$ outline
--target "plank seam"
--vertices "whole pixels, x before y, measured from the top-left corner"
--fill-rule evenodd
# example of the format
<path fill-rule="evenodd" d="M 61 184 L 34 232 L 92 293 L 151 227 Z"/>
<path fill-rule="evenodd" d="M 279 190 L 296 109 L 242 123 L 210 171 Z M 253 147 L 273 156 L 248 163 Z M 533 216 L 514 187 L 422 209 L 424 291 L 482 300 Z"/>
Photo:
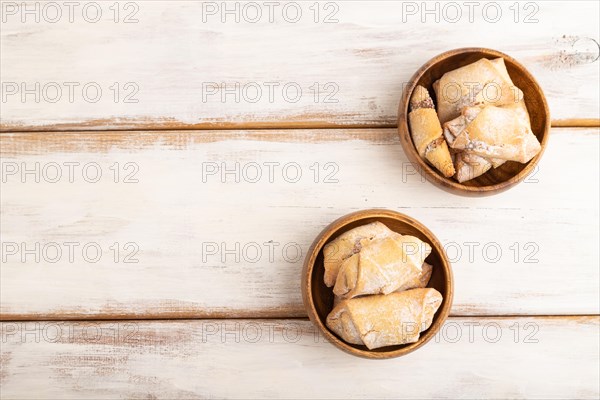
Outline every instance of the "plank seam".
<path fill-rule="evenodd" d="M 13 129 L 10 127 L 0 127 L 0 135 L 18 133 L 59 133 L 82 132 L 96 132 L 100 133 L 109 132 L 144 132 L 153 131 L 157 132 L 182 131 L 226 131 L 249 130 L 317 130 L 321 129 L 342 130 L 377 129 L 398 129 L 398 124 L 356 125 L 330 124 L 313 124 L 309 123 L 290 126 L 284 126 L 265 124 L 220 124 L 217 126 L 204 126 L 206 125 L 192 126 L 186 125 L 167 127 L 154 126 L 115 128 L 105 130 L 101 129 L 91 129 L 84 126 L 78 127 L 71 127 L 57 130 L 37 129 Z M 579 120 L 575 121 L 565 120 L 552 121 L 551 127 L 556 128 L 589 128 L 600 127 L 600 119 L 592 119 L 588 120 Z"/>
<path fill-rule="evenodd" d="M 163 321 L 183 322 L 188 321 L 215 320 L 288 320 L 309 321 L 309 317 L 303 317 L 291 316 L 287 317 L 281 316 L 274 317 L 270 316 L 254 317 L 205 317 L 191 318 L 187 317 L 177 318 L 153 317 L 143 318 L 99 318 L 94 318 L 53 318 L 31 319 L 4 319 L 0 318 L 0 323 L 35 322 L 85 322 L 130 321 L 156 322 Z M 501 315 L 491 314 L 473 315 L 459 314 L 457 315 L 451 315 L 447 318 L 500 318 L 505 319 L 528 318 L 565 319 L 569 318 L 589 318 L 600 317 L 600 314 L 505 314 Z"/>

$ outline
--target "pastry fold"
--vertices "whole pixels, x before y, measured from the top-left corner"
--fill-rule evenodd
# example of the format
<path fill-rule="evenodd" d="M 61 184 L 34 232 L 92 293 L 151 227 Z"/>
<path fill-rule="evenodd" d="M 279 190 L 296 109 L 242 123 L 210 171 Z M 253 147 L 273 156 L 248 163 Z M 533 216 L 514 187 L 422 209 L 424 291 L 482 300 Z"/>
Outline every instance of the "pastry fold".
<path fill-rule="evenodd" d="M 408 278 L 400 287 L 396 289 L 396 292 L 404 291 L 416 288 L 425 288 L 429 282 L 434 267 L 426 262 L 424 262 L 421 268 L 421 272 Z"/>
<path fill-rule="evenodd" d="M 483 157 L 514 161 L 525 163 L 535 156 L 541 149 L 541 145 L 533 133 L 519 106 L 516 104 L 512 107 L 496 107 L 492 106 L 476 107 L 468 107 L 463 110 L 463 118 L 470 121 L 459 134 L 454 137 L 450 145 L 453 149 L 457 149 Z"/>
<path fill-rule="evenodd" d="M 388 237 L 373 240 L 359 252 L 346 259 L 340 267 L 333 291 L 335 295 L 344 298 L 352 298 L 358 296 L 370 294 L 388 294 L 397 290 L 422 273 L 422 266 L 426 257 L 430 254 L 432 249 L 430 245 L 413 236 L 400 234 L 392 232 Z"/>
<path fill-rule="evenodd" d="M 434 316 L 442 302 L 442 296 L 438 291 L 432 288 L 425 288 L 421 289 L 415 289 L 387 295 L 378 295 L 355 298 L 342 301 L 329 314 L 326 321 L 326 325 L 346 342 L 359 345 L 364 344 L 370 349 L 416 342 L 419 338 L 421 333 L 430 327 Z"/>
<path fill-rule="evenodd" d="M 518 102 L 523 99 L 523 92 L 512 83 L 502 59 L 490 60 L 483 58 L 473 63 L 446 73 L 437 81 L 433 85 L 437 98 L 438 116 L 442 124 L 459 116 L 464 107 L 491 105 L 499 106 Z"/>
<path fill-rule="evenodd" d="M 419 288 L 425 288 L 429 282 L 433 270 L 433 266 L 424 261 L 420 273 L 412 275 L 402 286 L 398 288 L 395 292 L 400 292 L 412 289 Z M 334 307 L 345 300 L 338 296 L 334 296 Z"/>
<path fill-rule="evenodd" d="M 530 127 L 530 121 L 528 112 L 525 103 L 523 94 L 518 102 L 510 102 L 507 104 L 500 106 L 503 108 L 513 108 L 519 112 L 524 124 Z M 514 84 L 508 72 L 503 58 L 498 58 L 491 61 L 501 75 L 512 85 Z M 501 166 L 506 160 L 499 159 L 495 158 L 490 158 L 489 160 L 494 168 Z"/>
<path fill-rule="evenodd" d="M 442 135 L 443 131 L 431 98 L 427 90 L 422 86 L 417 86 L 414 90 L 410 100 L 410 112 L 408 116 L 410 126 L 411 136 L 420 157 L 427 160 L 446 177 L 452 176 L 455 172 L 454 168 L 447 144 L 444 140 Z"/>
<path fill-rule="evenodd" d="M 325 245 L 323 250 L 324 258 L 324 269 L 325 267 L 324 280 L 326 286 L 330 287 L 334 286 L 342 262 L 354 254 L 359 252 L 365 244 L 377 238 L 382 238 L 392 233 L 390 229 L 381 222 L 376 221 L 350 230 L 342 234 L 332 241 Z"/>
<path fill-rule="evenodd" d="M 491 169 L 493 165 L 491 161 L 483 157 L 477 155 L 464 152 L 460 152 L 456 154 L 456 180 L 461 183 L 475 178 L 482 175 L 486 172 Z"/>
<path fill-rule="evenodd" d="M 531 125 L 522 92 L 512 82 L 502 58 L 492 60 L 482 59 L 459 69 L 449 72 L 433 85 L 438 95 L 438 113 L 443 125 L 443 134 L 450 147 L 456 172 L 455 178 L 461 183 L 482 175 L 492 168 L 497 168 L 509 160 L 523 162 L 528 161 L 540 151 L 539 143 L 531 131 Z M 445 89 L 452 88 L 460 93 L 460 100 L 452 101 L 443 98 L 444 94 L 441 85 L 446 85 Z M 456 93 L 451 96 L 445 93 L 449 98 L 456 99 Z M 486 109 L 495 105 L 495 111 Z M 510 126 L 501 126 L 508 120 Z M 480 82 L 479 87 L 472 82 Z M 495 128 L 485 132 L 490 126 Z M 482 109 L 486 111 L 480 116 Z"/>

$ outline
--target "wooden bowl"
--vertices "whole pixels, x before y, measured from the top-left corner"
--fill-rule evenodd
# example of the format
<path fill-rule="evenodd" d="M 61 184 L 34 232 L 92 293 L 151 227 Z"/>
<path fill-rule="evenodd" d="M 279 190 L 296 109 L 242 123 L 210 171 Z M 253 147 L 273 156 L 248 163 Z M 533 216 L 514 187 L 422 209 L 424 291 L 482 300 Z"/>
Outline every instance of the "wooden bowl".
<path fill-rule="evenodd" d="M 448 316 L 451 307 L 453 296 L 453 279 L 450 263 L 439 241 L 427 228 L 417 221 L 403 214 L 389 210 L 373 209 L 351 213 L 336 220 L 326 227 L 317 237 L 312 244 L 305 259 L 302 277 L 302 292 L 304 304 L 310 319 L 327 339 L 339 348 L 353 355 L 373 359 L 383 359 L 397 357 L 410 353 L 427 343 L 439 330 Z M 375 221 L 379 221 L 395 232 L 412 235 L 430 244 L 432 248 L 431 254 L 425 260 L 434 267 L 428 287 L 434 288 L 442 294 L 443 300 L 433 319 L 431 326 L 426 331 L 422 332 L 418 341 L 410 344 L 391 346 L 370 350 L 365 345 L 355 345 L 346 343 L 326 326 L 326 320 L 327 316 L 333 308 L 334 295 L 332 289 L 326 286 L 324 282 L 324 263 L 322 250 L 324 245 L 346 231 Z"/>
<path fill-rule="evenodd" d="M 482 48 L 462 48 L 449 51 L 436 56 L 421 67 L 413 76 L 406 86 L 399 106 L 398 119 L 398 126 L 401 144 L 409 160 L 420 172 L 424 177 L 443 189 L 453 193 L 468 196 L 482 196 L 496 194 L 516 185 L 532 172 L 539 161 L 546 147 L 551 123 L 549 109 L 543 91 L 535 79 L 521 64 L 511 57 L 505 54 L 494 50 Z M 433 83 L 440 78 L 444 73 L 469 64 L 483 58 L 492 59 L 502 57 L 505 62 L 508 72 L 515 85 L 523 91 L 525 101 L 530 117 L 532 130 L 541 144 L 541 151 L 531 160 L 526 164 L 510 161 L 497 168 L 492 168 L 486 173 L 474 179 L 461 183 L 457 182 L 454 178 L 446 178 L 437 170 L 419 156 L 412 140 L 408 123 L 408 108 L 410 98 L 415 87 L 421 85 L 428 89 L 435 101 Z"/>

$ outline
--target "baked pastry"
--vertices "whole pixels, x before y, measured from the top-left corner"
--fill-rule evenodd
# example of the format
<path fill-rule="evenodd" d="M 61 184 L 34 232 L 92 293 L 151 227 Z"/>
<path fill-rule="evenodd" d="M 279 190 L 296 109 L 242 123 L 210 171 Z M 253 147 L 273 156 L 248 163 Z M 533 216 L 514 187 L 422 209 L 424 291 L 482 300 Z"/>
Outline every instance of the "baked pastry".
<path fill-rule="evenodd" d="M 344 260 L 340 267 L 333 291 L 336 296 L 347 298 L 370 294 L 389 294 L 410 282 L 417 276 L 421 274 L 425 258 L 431 253 L 431 246 L 418 238 L 408 235 L 403 235 L 394 232 L 383 238 L 372 240 L 357 253 Z"/>
<path fill-rule="evenodd" d="M 526 163 L 541 150 L 541 145 L 531 130 L 529 123 L 524 118 L 522 111 L 516 103 L 511 107 L 497 107 L 493 106 L 473 107 L 468 107 L 463 110 L 463 118 L 465 122 L 465 127 L 459 134 L 455 135 L 450 146 L 454 149 L 462 150 L 483 157 L 515 161 Z"/>
<path fill-rule="evenodd" d="M 458 152 L 455 157 L 456 173 L 455 177 L 457 181 L 461 183 L 475 178 L 482 175 L 486 172 L 491 169 L 493 165 L 491 161 L 486 158 L 474 154 L 470 154 L 466 152 Z"/>
<path fill-rule="evenodd" d="M 513 84 L 506 70 L 503 59 L 491 61 L 483 58 L 478 61 L 446 73 L 437 81 L 433 85 L 437 100 L 437 111 L 439 120 L 442 124 L 459 116 L 464 107 L 492 105 L 497 106 L 513 103 L 517 103 L 523 99 L 523 92 Z"/>
<path fill-rule="evenodd" d="M 421 333 L 430 327 L 434 316 L 442 302 L 442 296 L 437 290 L 430 288 L 416 289 L 385 295 L 377 295 L 355 298 L 342 301 L 331 311 L 326 320 L 326 326 L 348 343 L 360 345 L 364 344 L 370 349 L 417 342 Z"/>
<path fill-rule="evenodd" d="M 414 90 L 410 100 L 410 111 L 408 115 L 412 139 L 421 158 L 425 159 L 445 176 L 450 177 L 455 174 L 454 166 L 448 148 L 447 143 L 444 141 L 442 128 L 434 107 L 433 101 L 425 87 L 419 85 Z"/>
<path fill-rule="evenodd" d="M 419 288 L 425 288 L 429 282 L 432 274 L 433 269 L 432 265 L 431 265 L 426 262 L 424 262 L 421 268 L 421 272 L 410 277 L 402 286 L 398 288 L 395 292 L 400 292 L 412 289 Z M 342 301 L 344 301 L 344 299 L 336 295 L 334 298 L 334 307 L 338 305 Z"/>
<path fill-rule="evenodd" d="M 521 117 L 526 124 L 530 127 L 530 121 L 529 116 L 524 99 L 524 94 L 517 103 L 509 103 L 500 107 L 505 108 L 513 108 L 519 112 Z M 503 58 L 498 58 L 489 61 L 496 67 L 499 73 L 511 84 L 514 84 L 508 72 Z M 488 160 L 492 163 L 493 168 L 496 168 L 503 164 L 506 160 L 492 158 Z"/>
<path fill-rule="evenodd" d="M 425 262 L 424 262 L 421 268 L 421 272 L 413 276 L 406 280 L 404 284 L 397 289 L 396 288 L 396 292 L 404 291 L 416 288 L 425 288 L 429 282 L 433 271 L 433 266 Z"/>
<path fill-rule="evenodd" d="M 381 222 L 375 222 L 360 226 L 343 233 L 334 240 L 325 245 L 323 250 L 324 258 L 324 281 L 326 286 L 330 287 L 334 286 L 342 262 L 354 254 L 359 252 L 365 244 L 377 238 L 382 238 L 387 236 L 393 232 Z"/>
<path fill-rule="evenodd" d="M 455 177 L 460 183 L 478 177 L 492 168 L 497 168 L 508 160 L 527 162 L 538 153 L 541 147 L 531 129 L 529 117 L 522 93 L 513 83 L 502 58 L 490 60 L 484 59 L 445 74 L 434 86 L 438 99 L 438 115 L 443 122 L 443 135 L 451 149 L 456 173 Z M 453 88 L 457 93 L 448 94 L 449 88 Z M 494 110 L 487 110 L 494 105 Z M 444 91 L 443 85 L 447 85 Z M 451 116 L 455 118 L 448 120 Z"/>

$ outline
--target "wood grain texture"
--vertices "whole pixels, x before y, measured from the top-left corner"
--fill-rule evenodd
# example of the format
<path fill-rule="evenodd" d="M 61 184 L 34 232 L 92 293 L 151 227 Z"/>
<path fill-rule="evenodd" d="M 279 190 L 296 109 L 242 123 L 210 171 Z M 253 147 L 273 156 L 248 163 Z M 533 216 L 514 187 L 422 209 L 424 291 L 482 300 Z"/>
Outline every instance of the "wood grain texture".
<path fill-rule="evenodd" d="M 595 126 L 599 125 L 598 21 L 599 5 L 592 1 L 565 4 L 549 1 L 522 3 L 510 10 L 512 3 L 500 3 L 500 19 L 494 23 L 496 9 L 486 9 L 488 2 L 482 2 L 472 12 L 462 4 L 456 12 L 444 2 L 436 2 L 439 11 L 427 16 L 422 2 L 320 2 L 317 22 L 313 2 L 302 2 L 299 21 L 287 22 L 295 13 L 280 2 L 271 19 L 267 6 L 259 6 L 262 18 L 253 24 L 255 10 L 245 9 L 246 3 L 236 3 L 240 14 L 223 15 L 220 1 L 215 15 L 199 2 L 178 1 L 134 2 L 138 10 L 119 2 L 119 22 L 115 23 L 115 11 L 108 8 L 112 3 L 102 3 L 100 20 L 93 24 L 83 19 L 81 6 L 70 23 L 67 8 L 57 23 L 46 22 L 55 14 L 42 14 L 38 24 L 30 14 L 22 23 L 22 12 L 8 13 L 1 31 L 3 100 L 0 130 L 67 130 L 296 127 L 367 126 L 396 126 L 397 109 L 404 83 L 428 59 L 451 48 L 477 46 L 501 50 L 523 63 L 541 84 L 549 100 L 552 117 L 562 125 L 590 121 Z M 39 82 L 39 102 L 32 93 L 22 98 L 22 82 L 30 90 Z M 124 18 L 134 12 L 135 23 L 123 23 Z M 88 94 L 87 101 L 82 92 L 85 85 L 92 84 Z M 67 84 L 75 83 L 72 102 Z M 103 91 L 96 103 L 95 87 Z"/>
<path fill-rule="evenodd" d="M 360 359 L 344 353 L 325 341 L 307 320 L 257 320 L 135 321 L 79 323 L 2 323 L 1 376 L 3 398 L 14 399 L 128 398 L 133 399 L 180 398 L 413 398 L 567 398 L 596 399 L 599 395 L 599 317 L 490 318 L 450 318 L 438 336 L 418 351 L 398 359 L 379 361 Z"/>
<path fill-rule="evenodd" d="M 393 129 L 227 131 L 31 133 L 14 133 L 0 135 L 3 173 L 1 208 L 2 266 L 0 270 L 1 317 L 5 319 L 267 317 L 306 316 L 299 291 L 302 262 L 311 242 L 326 225 L 342 215 L 361 209 L 381 207 L 399 211 L 420 221 L 440 239 L 454 268 L 455 288 L 453 315 L 574 314 L 599 313 L 598 270 L 599 137 L 597 128 L 556 128 L 551 131 L 550 144 L 534 175 L 508 192 L 488 198 L 468 199 L 448 194 L 423 179 L 406 159 Z M 136 250 L 125 244 L 137 244 L 136 263 L 123 262 Z M 22 170 L 39 168 L 40 183 L 35 182 L 35 173 L 24 174 Z M 67 246 L 71 241 L 77 244 L 72 263 Z M 68 180 L 68 162 L 74 164 L 73 183 Z M 135 183 L 123 183 L 136 166 Z M 103 174 L 97 184 L 85 181 L 94 178 L 97 169 Z M 63 175 L 57 183 L 50 183 L 56 176 L 56 163 Z M 102 248 L 101 258 L 96 262 L 95 246 Z M 584 175 L 575 165 L 589 165 Z M 63 255 L 53 263 L 59 246 Z M 82 255 L 85 244 L 88 248 L 87 260 Z M 252 184 L 259 170 L 261 179 Z M 115 167 L 120 173 L 115 184 Z"/>

